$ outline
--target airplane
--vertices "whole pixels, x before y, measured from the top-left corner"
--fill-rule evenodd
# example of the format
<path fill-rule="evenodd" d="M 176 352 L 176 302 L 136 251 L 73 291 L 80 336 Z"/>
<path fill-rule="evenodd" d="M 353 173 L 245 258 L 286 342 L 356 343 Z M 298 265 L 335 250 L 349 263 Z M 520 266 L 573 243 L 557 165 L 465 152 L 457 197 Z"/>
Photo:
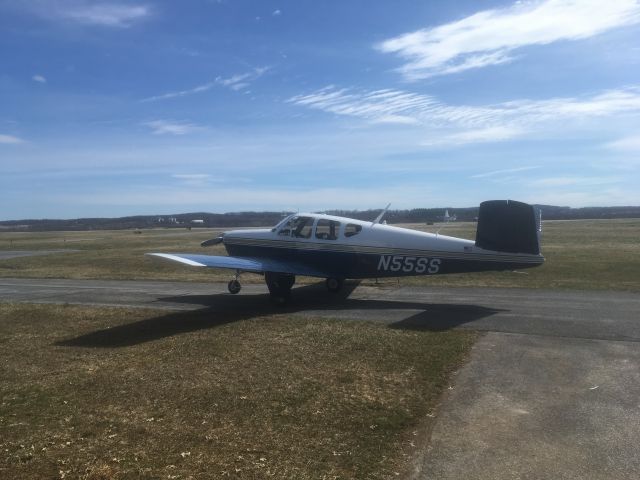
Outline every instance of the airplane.
<path fill-rule="evenodd" d="M 192 266 L 235 270 L 236 274 L 228 284 L 228 292 L 236 295 L 241 289 L 239 277 L 242 272 L 263 273 L 271 298 L 278 304 L 287 303 L 297 276 L 308 276 L 326 279 L 326 288 L 331 292 L 340 292 L 345 279 L 355 279 L 449 274 L 470 272 L 516 270 L 542 265 L 545 260 L 540 251 L 541 218 L 532 205 L 512 200 L 492 200 L 480 203 L 475 241 L 392 226 L 380 222 L 390 205 L 372 222 L 318 213 L 297 213 L 289 215 L 272 228 L 233 230 L 225 232 L 220 236 L 200 243 L 204 247 L 222 243 L 229 256 L 219 256 L 185 253 L 149 253 L 148 255 Z"/>

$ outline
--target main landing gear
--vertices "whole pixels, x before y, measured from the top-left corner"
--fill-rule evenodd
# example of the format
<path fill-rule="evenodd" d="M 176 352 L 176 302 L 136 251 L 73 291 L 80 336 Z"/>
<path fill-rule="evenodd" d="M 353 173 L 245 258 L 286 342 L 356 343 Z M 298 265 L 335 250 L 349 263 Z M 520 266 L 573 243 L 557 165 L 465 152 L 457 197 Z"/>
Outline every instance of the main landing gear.
<path fill-rule="evenodd" d="M 264 272 L 265 279 L 272 301 L 278 305 L 284 305 L 290 298 L 291 294 L 291 290 L 295 282 L 295 275 L 271 272 Z M 331 277 L 326 279 L 325 284 L 328 291 L 332 293 L 337 293 L 341 291 L 345 280 L 339 278 Z M 235 295 L 241 291 L 241 285 L 239 280 L 240 272 L 237 272 L 234 278 L 230 280 L 227 287 L 229 292 Z"/>
<path fill-rule="evenodd" d="M 326 285 L 327 290 L 332 293 L 339 293 L 342 288 L 344 283 L 343 279 L 335 278 L 331 277 L 333 278 L 327 278 L 325 283 Z"/>
<path fill-rule="evenodd" d="M 295 282 L 295 275 L 270 272 L 265 272 L 265 281 L 269 290 L 272 301 L 279 305 L 284 305 L 289 299 L 291 295 L 291 289 Z"/>

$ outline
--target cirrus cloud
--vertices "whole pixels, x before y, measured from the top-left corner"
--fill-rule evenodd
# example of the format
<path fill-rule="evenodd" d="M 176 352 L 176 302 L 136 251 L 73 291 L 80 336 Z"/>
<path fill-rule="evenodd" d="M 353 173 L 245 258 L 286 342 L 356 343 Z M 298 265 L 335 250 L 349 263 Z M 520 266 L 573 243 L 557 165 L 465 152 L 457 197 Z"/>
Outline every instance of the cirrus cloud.
<path fill-rule="evenodd" d="M 524 46 L 545 45 L 555 42 L 585 39 L 612 29 L 640 22 L 640 3 L 636 0 L 612 0 L 605 2 L 598 0 L 547 0 L 534 2 L 516 2 L 512 7 L 482 11 L 457 21 L 400 35 L 382 42 L 375 47 L 382 52 L 396 54 L 407 62 L 398 69 L 406 80 L 412 81 L 514 61 L 514 51 Z"/>
<path fill-rule="evenodd" d="M 18 137 L 11 135 L 4 134 L 0 134 L 0 144 L 18 144 L 25 143 L 23 142 L 25 141 Z"/>
<path fill-rule="evenodd" d="M 378 123 L 396 119 L 396 123 L 411 124 L 433 128 L 457 128 L 455 132 L 440 139 L 438 143 L 471 143 L 507 140 L 524 134 L 531 129 L 558 121 L 604 117 L 627 114 L 640 115 L 640 85 L 579 97 L 561 97 L 539 100 L 524 99 L 488 105 L 451 105 L 441 102 L 432 96 L 391 89 L 368 91 L 359 91 L 352 89 L 339 89 L 331 85 L 308 94 L 291 97 L 287 102 L 336 115 L 357 117 L 370 122 Z"/>
<path fill-rule="evenodd" d="M 200 126 L 186 122 L 180 122 L 168 120 L 153 120 L 155 121 L 145 122 L 144 125 L 150 127 L 154 135 L 163 135 L 167 134 L 172 135 L 184 135 L 198 131 L 202 129 Z"/>
<path fill-rule="evenodd" d="M 127 28 L 151 15 L 152 9 L 147 5 L 134 2 L 116 1 L 64 0 L 27 0 L 17 1 L 7 0 L 2 6 L 18 9 L 37 16 L 47 21 L 60 23 L 61 22 L 92 26 Z"/>

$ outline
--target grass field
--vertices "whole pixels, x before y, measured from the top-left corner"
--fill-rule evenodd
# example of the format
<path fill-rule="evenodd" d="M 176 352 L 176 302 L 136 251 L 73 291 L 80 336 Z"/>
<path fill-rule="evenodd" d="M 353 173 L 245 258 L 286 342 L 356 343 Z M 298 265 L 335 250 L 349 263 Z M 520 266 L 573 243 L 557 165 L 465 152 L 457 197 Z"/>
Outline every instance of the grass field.
<path fill-rule="evenodd" d="M 195 281 L 227 281 L 230 277 L 229 271 L 193 268 L 150 259 L 143 254 L 147 252 L 188 252 L 224 254 L 224 248 L 220 246 L 204 249 L 199 246 L 200 241 L 219 235 L 220 230 L 178 230 L 156 229 L 135 233 L 131 231 L 16 233 L 0 232 L 0 250 L 77 249 L 77 252 L 36 257 L 26 257 L 0 261 L 0 276 L 10 277 L 126 279 L 149 279 Z M 441 286 L 483 286 L 539 288 L 594 289 L 640 291 L 640 219 L 619 220 L 549 221 L 544 223 L 543 252 L 547 260 L 544 266 L 519 273 L 495 272 L 428 277 L 403 278 L 402 283 Z M 411 227 L 443 234 L 473 239 L 475 235 L 475 223 L 454 223 L 441 226 L 411 225 Z M 246 275 L 244 282 L 263 282 L 260 276 Z"/>
<path fill-rule="evenodd" d="M 183 479 L 196 478 L 282 478 L 293 479 L 390 478 L 407 468 L 407 460 L 420 445 L 414 430 L 428 431 L 429 412 L 433 411 L 452 371 L 461 364 L 476 335 L 465 331 L 431 332 L 396 329 L 377 324 L 306 319 L 277 315 L 249 319 L 213 318 L 209 311 L 172 313 L 161 311 L 71 306 L 0 304 L 0 478 L 57 478 L 108 479 L 151 478 Z"/>
<path fill-rule="evenodd" d="M 321 320 L 261 312 L 250 318 L 206 311 L 172 313 L 151 310 L 50 305 L 0 304 L 0 478 L 79 478 L 95 480 L 133 478 L 293 478 L 298 479 L 393 478 L 406 472 L 412 455 L 426 440 L 431 416 L 454 370 L 463 362 L 477 334 L 464 331 L 431 332 L 400 329 L 364 322 Z M 161 230 L 27 233 L 0 232 L 0 250 L 74 250 L 68 253 L 0 260 L 0 277 L 130 279 L 227 281 L 229 271 L 193 268 L 149 259 L 144 252 L 189 252 L 225 254 L 222 246 L 202 250 L 198 243 L 219 234 L 219 230 Z M 520 273 L 500 272 L 400 279 L 401 284 L 445 286 L 486 286 L 640 291 L 640 220 L 546 221 L 543 242 L 546 265 Z M 414 225 L 410 227 L 473 239 L 475 224 L 457 223 L 443 226 Z M 246 275 L 242 281 L 264 281 L 258 276 Z"/>

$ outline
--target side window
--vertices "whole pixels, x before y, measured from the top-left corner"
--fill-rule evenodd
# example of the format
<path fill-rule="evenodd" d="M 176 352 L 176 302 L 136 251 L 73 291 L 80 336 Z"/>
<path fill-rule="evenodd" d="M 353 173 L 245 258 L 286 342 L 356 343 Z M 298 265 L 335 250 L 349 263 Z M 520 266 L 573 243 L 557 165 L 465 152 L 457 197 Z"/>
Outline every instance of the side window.
<path fill-rule="evenodd" d="M 338 238 L 338 234 L 340 226 L 339 222 L 326 219 L 319 219 L 317 223 L 316 230 L 316 238 L 320 239 L 329 240 L 335 240 Z"/>
<path fill-rule="evenodd" d="M 345 227 L 345 234 L 344 232 L 345 237 L 351 237 L 360 233 L 362 229 L 362 225 L 351 224 L 347 224 Z"/>
<path fill-rule="evenodd" d="M 310 217 L 299 217 L 299 221 L 293 233 L 294 236 L 300 238 L 310 238 L 312 233 L 313 227 L 314 219 Z"/>

